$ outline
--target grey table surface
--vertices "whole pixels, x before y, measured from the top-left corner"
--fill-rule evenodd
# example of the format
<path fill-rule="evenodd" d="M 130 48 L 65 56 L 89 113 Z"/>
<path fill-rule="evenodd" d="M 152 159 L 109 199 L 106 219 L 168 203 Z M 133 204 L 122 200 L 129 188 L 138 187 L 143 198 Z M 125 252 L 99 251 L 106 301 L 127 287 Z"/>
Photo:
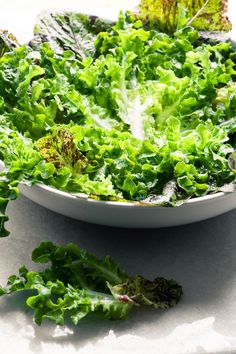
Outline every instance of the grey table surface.
<path fill-rule="evenodd" d="M 158 275 L 175 279 L 183 285 L 184 295 L 180 303 L 174 308 L 167 311 L 161 311 L 145 308 L 134 310 L 127 321 L 110 321 L 93 318 L 85 319 L 76 327 L 68 323 L 60 328 L 48 322 L 39 327 L 32 322 L 32 312 L 26 308 L 20 295 L 0 298 L 0 352 L 10 353 L 21 345 L 24 353 L 91 353 L 129 353 L 133 351 L 143 354 L 147 349 L 151 353 L 229 353 L 236 352 L 236 209 L 216 218 L 194 224 L 164 229 L 124 229 L 93 225 L 68 218 L 45 209 L 20 195 L 19 199 L 9 205 L 8 212 L 10 219 L 8 225 L 11 235 L 7 238 L 1 239 L 0 256 L 0 283 L 5 284 L 8 275 L 17 271 L 20 265 L 24 264 L 35 269 L 31 262 L 31 250 L 44 240 L 50 240 L 61 245 L 72 241 L 101 257 L 108 254 L 120 263 L 122 267 L 132 274 L 141 274 L 151 279 Z"/>

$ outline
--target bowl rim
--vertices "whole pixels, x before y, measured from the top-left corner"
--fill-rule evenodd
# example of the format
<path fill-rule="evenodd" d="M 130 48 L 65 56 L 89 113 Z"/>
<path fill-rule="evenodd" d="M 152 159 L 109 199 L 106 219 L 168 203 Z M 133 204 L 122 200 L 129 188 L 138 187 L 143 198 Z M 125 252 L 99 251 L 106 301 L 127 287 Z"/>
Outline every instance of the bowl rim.
<path fill-rule="evenodd" d="M 98 200 L 90 198 L 88 195 L 82 193 L 78 193 L 78 195 L 68 192 L 60 190 L 52 186 L 47 185 L 39 182 L 32 185 L 30 185 L 27 181 L 23 181 L 19 183 L 29 188 L 35 187 L 40 188 L 48 192 L 59 195 L 59 196 L 71 199 L 78 200 L 85 202 L 104 205 L 122 206 L 143 207 L 154 207 L 158 208 L 162 207 L 161 205 L 149 204 L 141 204 L 136 202 L 128 201 L 127 202 L 115 201 Z M 190 204 L 190 205 L 208 201 L 209 200 L 221 198 L 228 194 L 236 193 L 236 191 L 230 192 L 229 193 L 220 191 L 215 193 L 209 194 L 201 197 L 191 198 L 179 206 Z M 0 160 L 0 167 L 4 166 L 3 160 Z"/>
<path fill-rule="evenodd" d="M 162 208 L 162 205 L 148 204 L 142 204 L 135 202 L 129 201 L 125 202 L 119 201 L 110 201 L 93 199 L 85 194 L 81 193 L 75 194 L 57 189 L 58 188 L 41 183 L 37 183 L 30 185 L 26 182 L 19 183 L 22 184 L 30 188 L 35 187 L 42 189 L 47 192 L 52 193 L 58 195 L 62 197 L 71 199 L 78 200 L 85 202 L 97 204 L 119 206 L 145 207 L 155 207 Z M 199 203 L 214 199 L 219 199 L 223 197 L 228 194 L 236 193 L 236 192 L 228 192 L 230 193 L 220 191 L 215 193 L 203 196 L 190 199 L 179 206 L 184 205 L 190 204 L 190 205 Z"/>

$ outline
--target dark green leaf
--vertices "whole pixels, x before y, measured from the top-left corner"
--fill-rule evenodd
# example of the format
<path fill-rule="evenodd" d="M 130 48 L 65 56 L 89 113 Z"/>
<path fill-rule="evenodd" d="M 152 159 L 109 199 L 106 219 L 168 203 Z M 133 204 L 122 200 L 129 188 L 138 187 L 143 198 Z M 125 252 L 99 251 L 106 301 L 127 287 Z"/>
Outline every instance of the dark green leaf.
<path fill-rule="evenodd" d="M 111 28 L 112 23 L 97 17 L 83 14 L 68 12 L 44 12 L 38 17 L 38 21 L 34 29 L 34 37 L 30 43 L 33 48 L 38 49 L 41 43 L 48 42 L 50 43 L 50 47 L 57 53 L 62 53 L 66 50 L 70 50 L 74 52 L 78 58 L 83 59 L 88 56 L 92 56 L 95 52 L 93 43 L 98 33 Z"/>

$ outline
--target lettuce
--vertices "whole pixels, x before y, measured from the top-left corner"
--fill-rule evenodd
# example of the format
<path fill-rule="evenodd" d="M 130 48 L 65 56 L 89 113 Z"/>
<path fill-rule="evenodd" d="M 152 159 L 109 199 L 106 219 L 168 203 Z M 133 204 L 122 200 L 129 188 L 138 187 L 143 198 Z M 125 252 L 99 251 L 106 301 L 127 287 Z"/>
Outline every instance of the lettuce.
<path fill-rule="evenodd" d="M 72 173 L 81 173 L 85 169 L 87 164 L 87 160 L 85 156 L 77 149 L 75 144 L 73 140 L 73 136 L 69 129 L 65 129 L 59 128 L 51 135 L 47 135 L 39 139 L 35 144 L 36 148 L 37 148 L 41 155 L 47 162 L 51 162 L 56 168 L 61 168 L 66 166 L 71 169 Z"/>
<path fill-rule="evenodd" d="M 101 313 L 108 319 L 126 319 L 132 307 L 137 306 L 146 305 L 153 306 L 157 309 L 167 309 L 176 305 L 179 301 L 182 295 L 182 288 L 176 281 L 167 279 L 160 277 L 151 281 L 139 275 L 135 276 L 130 276 L 125 272 L 108 256 L 101 260 L 92 254 L 85 250 L 80 248 L 71 242 L 64 247 L 56 245 L 49 241 L 44 241 L 32 253 L 32 260 L 36 263 L 49 263 L 52 265 L 40 272 L 36 272 L 28 271 L 24 265 L 19 270 L 19 274 L 9 276 L 6 287 L 0 287 L 0 296 L 11 294 L 19 291 L 29 293 L 29 291 L 34 294 L 27 297 L 26 303 L 30 308 L 34 310 L 34 320 L 39 326 L 45 318 L 59 325 L 63 325 L 67 315 L 75 325 L 86 316 L 91 313 Z"/>
<path fill-rule="evenodd" d="M 140 4 L 138 7 L 138 17 L 148 22 L 149 26 L 157 27 L 165 32 L 173 32 L 181 25 L 190 25 L 190 24 L 199 30 L 216 31 L 229 31 L 231 28 L 231 24 L 227 17 L 227 1 L 223 0 L 200 0 L 196 1 L 192 0 L 172 0 L 168 1 L 156 0 L 141 0 Z M 181 15 L 187 10 L 188 15 L 188 19 L 187 19 Z"/>
<path fill-rule="evenodd" d="M 177 206 L 189 199 L 224 190 L 235 191 L 235 170 L 234 159 L 236 146 L 235 135 L 236 127 L 235 50 L 228 41 L 207 43 L 201 39 L 196 29 L 188 24 L 188 18 L 181 12 L 181 20 L 174 33 L 168 34 L 148 27 L 132 13 L 120 14 L 119 20 L 112 26 L 86 16 L 67 14 L 52 15 L 52 29 L 46 25 L 51 15 L 42 16 L 36 31 L 35 41 L 4 54 L 0 60 L 0 153 L 5 165 L 2 175 L 1 196 L 1 235 L 7 235 L 3 224 L 7 219 L 5 212 L 7 202 L 17 196 L 16 186 L 21 180 L 29 184 L 43 183 L 77 195 L 84 194 L 94 199 L 131 201 L 142 204 L 152 204 L 166 206 Z M 66 20 L 69 27 L 61 26 Z"/>
<path fill-rule="evenodd" d="M 19 44 L 15 36 L 7 31 L 8 30 L 0 30 L 0 57 L 2 57 L 5 52 L 8 52 L 13 49 L 18 47 L 19 45 Z"/>

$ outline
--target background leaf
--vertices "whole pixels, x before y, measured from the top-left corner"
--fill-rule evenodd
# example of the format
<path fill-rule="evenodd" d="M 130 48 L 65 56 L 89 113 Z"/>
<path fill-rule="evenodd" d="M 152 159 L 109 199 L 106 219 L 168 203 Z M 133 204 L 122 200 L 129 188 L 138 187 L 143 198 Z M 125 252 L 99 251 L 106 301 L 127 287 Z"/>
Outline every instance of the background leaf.
<path fill-rule="evenodd" d="M 226 15 L 228 4 L 227 0 L 176 0 L 141 0 L 140 4 L 138 8 L 140 18 L 150 22 L 152 26 L 154 26 L 165 32 L 174 32 L 178 25 L 180 8 L 184 8 L 187 10 L 189 21 L 193 27 L 200 30 L 223 31 L 228 31 L 231 29 L 231 25 Z"/>
<path fill-rule="evenodd" d="M 83 59 L 88 56 L 92 56 L 95 52 L 93 43 L 98 33 L 110 29 L 112 24 L 110 21 L 101 19 L 96 16 L 91 16 L 83 14 L 70 12 L 44 12 L 38 17 L 38 21 L 34 29 L 34 37 L 30 44 L 32 47 L 37 48 L 44 42 L 50 42 L 50 47 L 57 53 L 61 53 L 65 50 L 71 50 L 79 57 Z"/>
<path fill-rule="evenodd" d="M 7 31 L 8 30 L 0 30 L 0 57 L 2 57 L 4 53 L 8 52 L 19 46 L 19 44 L 15 36 Z"/>

